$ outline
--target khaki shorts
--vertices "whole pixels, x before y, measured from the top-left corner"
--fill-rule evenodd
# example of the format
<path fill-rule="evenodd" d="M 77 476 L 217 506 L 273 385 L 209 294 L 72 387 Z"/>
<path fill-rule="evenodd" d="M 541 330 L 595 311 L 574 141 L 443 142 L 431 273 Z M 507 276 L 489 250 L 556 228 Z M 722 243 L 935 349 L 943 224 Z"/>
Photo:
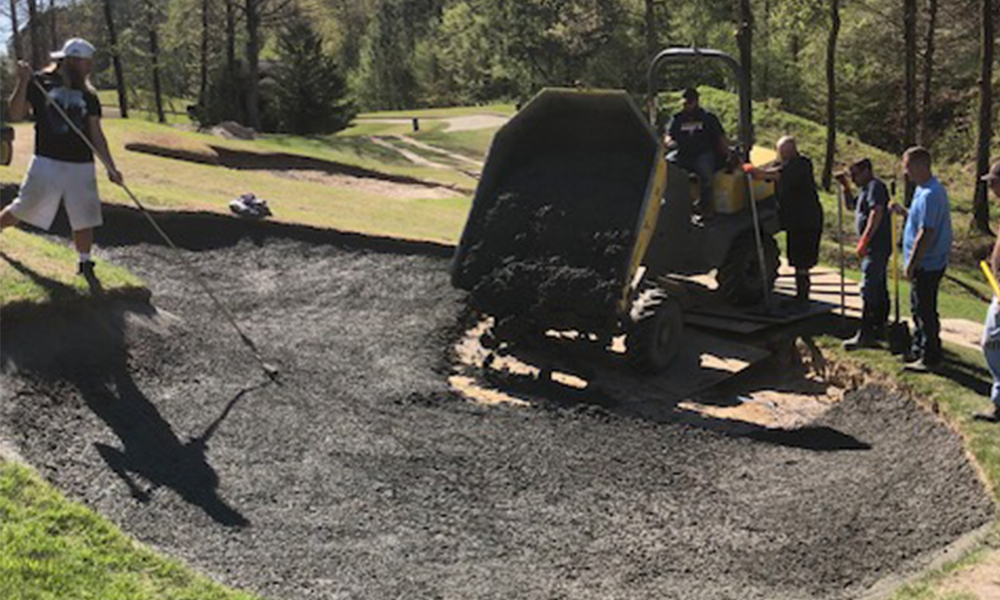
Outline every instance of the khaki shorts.
<path fill-rule="evenodd" d="M 50 229 L 60 204 L 63 200 L 72 230 L 77 231 L 101 226 L 103 222 L 97 186 L 95 164 L 65 162 L 41 156 L 34 156 L 20 189 L 20 196 L 11 204 L 11 213 L 19 220 L 45 230 Z"/>

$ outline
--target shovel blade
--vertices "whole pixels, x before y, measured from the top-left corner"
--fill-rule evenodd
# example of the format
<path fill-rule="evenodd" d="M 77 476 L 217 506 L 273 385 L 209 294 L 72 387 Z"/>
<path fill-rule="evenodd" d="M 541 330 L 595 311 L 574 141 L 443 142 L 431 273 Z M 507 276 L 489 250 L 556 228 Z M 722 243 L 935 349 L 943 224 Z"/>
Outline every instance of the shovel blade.
<path fill-rule="evenodd" d="M 888 338 L 890 352 L 894 355 L 900 355 L 905 353 L 910 350 L 912 340 L 908 325 L 904 322 L 896 322 L 889 325 Z"/>

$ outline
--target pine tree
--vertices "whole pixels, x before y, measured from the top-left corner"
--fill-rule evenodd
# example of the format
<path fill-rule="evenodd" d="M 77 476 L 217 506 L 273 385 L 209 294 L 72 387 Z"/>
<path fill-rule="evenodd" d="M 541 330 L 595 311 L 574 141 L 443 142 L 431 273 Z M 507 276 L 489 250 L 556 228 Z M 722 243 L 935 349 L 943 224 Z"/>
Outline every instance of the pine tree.
<path fill-rule="evenodd" d="M 336 61 L 323 51 L 323 40 L 305 18 L 298 17 L 291 20 L 280 33 L 278 50 L 280 66 L 275 73 L 277 106 L 282 130 L 290 133 L 301 134 L 332 133 L 347 127 L 354 115 L 353 107 L 345 100 L 347 89 L 345 80 Z"/>

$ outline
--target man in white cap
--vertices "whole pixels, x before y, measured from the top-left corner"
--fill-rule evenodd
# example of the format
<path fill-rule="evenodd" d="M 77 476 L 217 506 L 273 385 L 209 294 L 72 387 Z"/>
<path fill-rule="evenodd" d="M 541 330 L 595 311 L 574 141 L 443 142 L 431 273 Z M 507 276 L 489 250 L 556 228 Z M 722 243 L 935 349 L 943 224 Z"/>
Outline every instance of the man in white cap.
<path fill-rule="evenodd" d="M 86 143 L 52 104 L 57 104 L 77 129 L 88 137 L 107 162 L 109 180 L 122 185 L 123 179 L 110 154 L 101 125 L 101 109 L 99 99 L 89 80 L 93 65 L 94 47 L 86 40 L 74 38 L 67 41 L 61 50 L 50 54 L 55 63 L 35 74 L 27 63 L 19 62 L 16 69 L 17 81 L 11 98 L 9 115 L 12 120 L 26 119 L 30 107 L 35 119 L 35 153 L 20 189 L 20 195 L 11 205 L 0 211 L 0 230 L 22 221 L 45 230 L 50 229 L 61 202 L 65 202 L 65 208 L 73 233 L 73 240 L 79 255 L 79 274 L 92 279 L 94 265 L 90 256 L 93 240 L 93 230 L 103 223 L 97 185 L 93 154 Z"/>

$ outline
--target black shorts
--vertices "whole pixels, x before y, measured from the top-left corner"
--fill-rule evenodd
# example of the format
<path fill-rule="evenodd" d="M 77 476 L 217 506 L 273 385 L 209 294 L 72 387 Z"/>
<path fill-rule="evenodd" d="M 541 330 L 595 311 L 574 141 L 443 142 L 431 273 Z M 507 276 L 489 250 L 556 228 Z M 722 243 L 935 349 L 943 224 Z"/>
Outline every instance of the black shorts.
<path fill-rule="evenodd" d="M 787 230 L 787 252 L 789 264 L 796 268 L 804 269 L 811 268 L 817 264 L 818 260 L 819 248 L 822 231 L 821 229 L 807 229 L 803 230 Z"/>

